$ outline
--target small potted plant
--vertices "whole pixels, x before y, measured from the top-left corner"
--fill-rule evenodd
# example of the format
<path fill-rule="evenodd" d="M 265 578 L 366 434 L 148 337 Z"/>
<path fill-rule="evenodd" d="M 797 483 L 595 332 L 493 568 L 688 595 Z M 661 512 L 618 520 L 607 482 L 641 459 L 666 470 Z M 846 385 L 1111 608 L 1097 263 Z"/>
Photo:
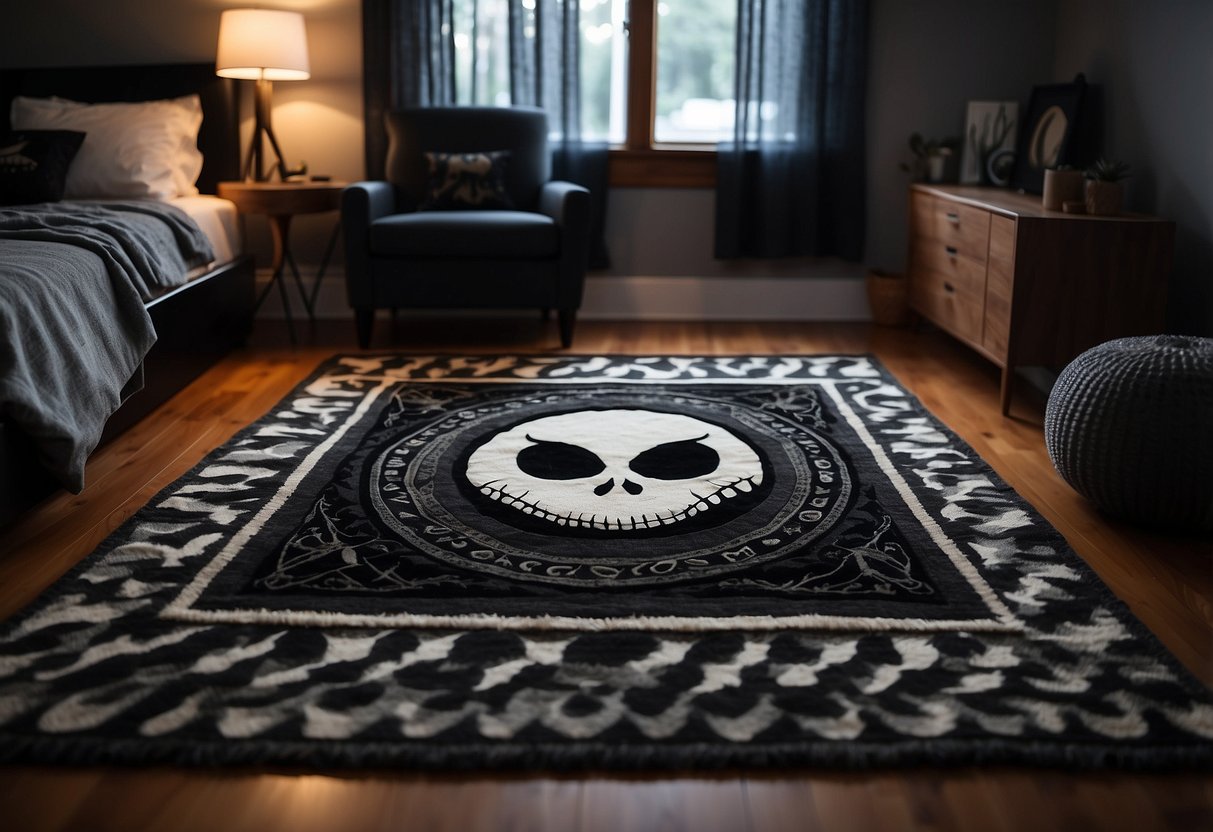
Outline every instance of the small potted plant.
<path fill-rule="evenodd" d="M 948 162 L 959 147 L 959 138 L 925 139 L 920 133 L 913 133 L 909 139 L 909 147 L 915 158 L 909 163 L 902 163 L 900 166 L 903 171 L 911 172 L 915 180 L 936 183 L 944 181 Z"/>
<path fill-rule="evenodd" d="M 1123 188 L 1122 181 L 1129 176 L 1130 165 L 1122 161 L 1101 159 L 1088 168 L 1085 173 L 1086 183 L 1085 199 L 1087 213 L 1093 215 L 1111 216 L 1121 213 L 1123 203 Z"/>

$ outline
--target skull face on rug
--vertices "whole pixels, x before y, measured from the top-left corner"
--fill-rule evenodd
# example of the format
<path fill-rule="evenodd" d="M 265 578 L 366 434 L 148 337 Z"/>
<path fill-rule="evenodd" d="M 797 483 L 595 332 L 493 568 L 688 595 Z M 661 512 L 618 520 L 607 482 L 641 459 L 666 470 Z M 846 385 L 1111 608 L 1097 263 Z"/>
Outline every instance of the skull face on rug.
<path fill-rule="evenodd" d="M 712 510 L 721 503 L 751 491 L 763 481 L 763 465 L 755 449 L 729 430 L 696 417 L 648 410 L 614 409 L 577 411 L 532 419 L 498 433 L 472 452 L 467 463 L 466 478 L 480 493 L 527 514 L 562 526 L 625 531 L 671 525 Z"/>

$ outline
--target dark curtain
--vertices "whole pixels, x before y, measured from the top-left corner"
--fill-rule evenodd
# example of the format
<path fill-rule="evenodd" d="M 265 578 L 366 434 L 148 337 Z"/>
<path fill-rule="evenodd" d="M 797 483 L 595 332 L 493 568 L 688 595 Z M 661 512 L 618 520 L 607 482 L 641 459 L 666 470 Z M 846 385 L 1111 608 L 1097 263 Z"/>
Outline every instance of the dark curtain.
<path fill-rule="evenodd" d="M 548 114 L 551 137 L 553 178 L 585 185 L 591 192 L 591 268 L 604 268 L 610 264 L 604 233 L 608 187 L 608 148 L 606 142 L 586 142 L 581 135 L 580 64 L 580 3 L 576 0 L 538 0 L 527 5 L 520 0 L 509 0 L 510 91 L 512 103 L 542 107 Z"/>
<path fill-rule="evenodd" d="M 609 265 L 604 233 L 608 180 L 607 144 L 586 142 L 581 137 L 579 21 L 580 3 L 575 0 L 508 0 L 511 104 L 543 107 L 550 121 L 553 177 L 583 185 L 591 191 L 591 267 L 598 268 Z M 367 172 L 371 179 L 383 178 L 387 140 L 383 125 L 384 114 L 394 108 L 415 106 L 451 106 L 457 101 L 454 41 L 455 28 L 453 0 L 363 0 L 364 66 Z"/>
<path fill-rule="evenodd" d="M 455 103 L 455 81 L 453 0 L 363 0 L 365 143 L 367 175 L 371 179 L 383 179 L 387 142 L 383 116 L 393 109 L 422 106 L 446 106 Z"/>
<path fill-rule="evenodd" d="M 867 31 L 867 0 L 738 0 L 738 28 L 736 44 L 736 113 L 733 139 L 719 144 L 715 244 L 717 258 L 808 256 L 837 256 L 858 262 L 863 256 L 865 209 L 865 168 L 864 103 Z"/>

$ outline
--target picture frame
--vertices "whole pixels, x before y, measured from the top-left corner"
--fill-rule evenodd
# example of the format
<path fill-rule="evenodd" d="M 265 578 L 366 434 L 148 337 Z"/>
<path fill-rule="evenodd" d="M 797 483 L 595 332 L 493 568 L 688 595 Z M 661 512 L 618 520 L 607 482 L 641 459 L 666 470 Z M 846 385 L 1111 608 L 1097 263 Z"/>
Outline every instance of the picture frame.
<path fill-rule="evenodd" d="M 1017 135 L 1019 103 L 1015 101 L 968 101 L 961 155 L 959 180 L 960 184 L 973 184 L 1006 186 L 1009 182 Z"/>
<path fill-rule="evenodd" d="M 1025 119 L 1019 135 L 1010 185 L 1021 192 L 1042 194 L 1045 169 L 1074 163 L 1074 143 L 1078 132 L 1086 86 L 1085 77 L 1080 73 L 1072 82 L 1034 87 Z"/>

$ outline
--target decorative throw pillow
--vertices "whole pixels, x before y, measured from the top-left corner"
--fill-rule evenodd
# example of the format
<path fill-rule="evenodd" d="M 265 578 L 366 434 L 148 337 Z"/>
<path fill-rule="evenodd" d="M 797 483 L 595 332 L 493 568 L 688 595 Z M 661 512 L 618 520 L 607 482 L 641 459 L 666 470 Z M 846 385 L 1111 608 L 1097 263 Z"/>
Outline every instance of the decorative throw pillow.
<path fill-rule="evenodd" d="M 202 169 L 203 158 L 197 147 L 197 136 L 202 120 L 201 104 L 197 94 L 178 98 L 152 101 L 87 104 L 57 97 L 47 98 L 15 97 L 12 102 L 11 121 L 14 129 L 75 130 L 86 132 L 87 136 L 69 173 L 64 195 L 68 198 L 143 198 L 166 199 L 197 194 L 195 182 Z"/>
<path fill-rule="evenodd" d="M 63 197 L 69 167 L 85 137 L 83 132 L 26 130 L 12 132 L 0 138 L 0 204 L 9 205 L 58 201 Z"/>
<path fill-rule="evenodd" d="M 510 155 L 507 150 L 475 153 L 455 153 L 429 152 L 425 153 L 429 168 L 428 190 L 418 210 L 513 209 L 513 203 L 505 189 L 505 174 Z"/>

